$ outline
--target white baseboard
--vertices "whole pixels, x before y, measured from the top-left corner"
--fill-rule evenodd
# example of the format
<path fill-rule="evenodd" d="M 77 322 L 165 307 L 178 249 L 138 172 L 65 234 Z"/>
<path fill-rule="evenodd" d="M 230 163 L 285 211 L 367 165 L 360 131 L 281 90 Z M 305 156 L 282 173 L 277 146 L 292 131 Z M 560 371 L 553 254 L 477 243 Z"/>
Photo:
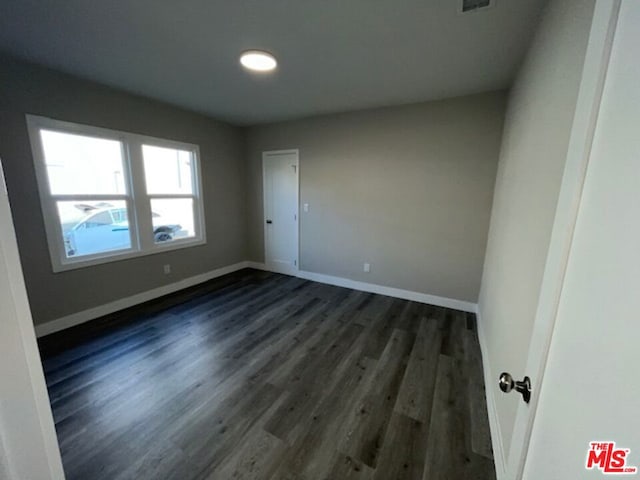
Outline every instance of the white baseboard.
<path fill-rule="evenodd" d="M 170 284 L 140 293 L 89 309 L 59 318 L 36 326 L 35 329 L 37 338 L 54 333 L 147 301 L 155 299 L 244 268 L 253 268 L 267 271 L 271 271 L 263 263 L 244 261 Z M 476 312 L 476 304 L 469 302 L 373 284 L 307 271 L 298 270 L 291 272 L 279 272 L 322 283 L 424 303 L 469 312 Z"/>
<path fill-rule="evenodd" d="M 476 322 L 482 357 L 487 407 L 489 420 L 495 466 L 496 470 L 496 480 L 507 480 L 507 468 L 505 452 L 497 410 L 495 394 L 496 394 L 495 384 L 497 377 L 494 376 L 490 367 L 484 325 L 478 307 L 475 313 L 477 318 Z"/>
<path fill-rule="evenodd" d="M 305 279 L 335 286 L 343 287 L 366 292 L 378 294 L 444 307 L 467 312 L 476 313 L 477 307 L 475 303 L 412 291 L 352 280 L 344 278 L 302 270 L 295 272 L 284 273 Z M 249 267 L 261 270 L 272 271 L 262 263 L 256 262 L 248 262 Z"/>
<path fill-rule="evenodd" d="M 124 309 L 149 301 L 210 280 L 242 269 L 249 267 L 249 262 L 244 261 L 229 266 L 223 267 L 170 284 L 124 298 L 63 317 L 35 326 L 36 336 L 40 337 L 66 329 L 115 312 Z"/>

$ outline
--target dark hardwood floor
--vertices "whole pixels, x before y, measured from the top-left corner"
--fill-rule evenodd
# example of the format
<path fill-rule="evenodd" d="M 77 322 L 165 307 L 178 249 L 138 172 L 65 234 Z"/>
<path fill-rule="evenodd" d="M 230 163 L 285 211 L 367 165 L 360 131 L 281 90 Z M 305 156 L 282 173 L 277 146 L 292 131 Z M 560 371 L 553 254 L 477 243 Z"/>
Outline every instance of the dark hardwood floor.
<path fill-rule="evenodd" d="M 495 479 L 475 318 L 472 314 L 251 270 L 244 270 L 194 288 L 41 340 L 41 349 L 67 480 L 178 479 L 357 479 L 394 480 Z"/>

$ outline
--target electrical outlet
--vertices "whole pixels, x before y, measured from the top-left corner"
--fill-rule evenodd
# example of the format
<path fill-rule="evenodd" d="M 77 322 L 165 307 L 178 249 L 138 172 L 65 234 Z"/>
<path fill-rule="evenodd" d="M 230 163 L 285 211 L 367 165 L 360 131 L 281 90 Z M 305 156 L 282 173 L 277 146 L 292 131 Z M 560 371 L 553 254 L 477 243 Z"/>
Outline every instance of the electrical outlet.
<path fill-rule="evenodd" d="M 370 264 L 368 263 L 364 263 L 363 271 L 367 273 L 371 272 L 370 271 Z"/>
<path fill-rule="evenodd" d="M 170 264 L 166 264 L 163 266 L 164 274 L 170 274 L 171 272 L 171 266 Z"/>

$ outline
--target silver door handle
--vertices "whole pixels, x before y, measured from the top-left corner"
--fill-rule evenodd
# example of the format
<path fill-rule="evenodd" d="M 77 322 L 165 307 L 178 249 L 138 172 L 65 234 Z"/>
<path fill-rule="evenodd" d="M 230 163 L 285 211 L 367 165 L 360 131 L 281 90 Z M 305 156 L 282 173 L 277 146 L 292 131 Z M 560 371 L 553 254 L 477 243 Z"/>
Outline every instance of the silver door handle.
<path fill-rule="evenodd" d="M 526 403 L 530 403 L 531 393 L 531 382 L 529 377 L 525 376 L 522 381 L 514 381 L 512 376 L 508 372 L 504 372 L 500 375 L 499 382 L 499 386 L 502 392 L 506 393 L 510 393 L 514 389 L 518 392 L 522 394 L 523 399 Z"/>

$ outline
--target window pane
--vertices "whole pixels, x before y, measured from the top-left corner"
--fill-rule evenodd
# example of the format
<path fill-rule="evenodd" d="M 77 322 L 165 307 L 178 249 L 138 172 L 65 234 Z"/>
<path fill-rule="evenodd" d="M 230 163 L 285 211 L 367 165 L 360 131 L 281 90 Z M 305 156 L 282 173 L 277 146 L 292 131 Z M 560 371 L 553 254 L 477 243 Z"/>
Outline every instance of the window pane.
<path fill-rule="evenodd" d="M 145 174 L 146 179 L 147 193 L 152 194 L 193 194 L 192 164 L 192 152 L 183 150 L 146 145 L 143 145 L 143 151 Z"/>
<path fill-rule="evenodd" d="M 46 130 L 40 130 L 41 135 L 47 171 L 51 193 L 55 195 L 74 194 L 126 194 L 121 142 L 118 141 Z"/>
<path fill-rule="evenodd" d="M 194 226 L 194 218 L 193 199 L 151 199 L 151 206 L 153 219 L 154 237 L 155 243 L 162 243 L 183 238 L 194 237 L 196 234 Z"/>
<path fill-rule="evenodd" d="M 69 258 L 131 248 L 131 238 L 128 221 L 128 212 L 124 201 L 96 202 L 58 201 L 57 208 L 62 229 L 66 257 Z"/>

